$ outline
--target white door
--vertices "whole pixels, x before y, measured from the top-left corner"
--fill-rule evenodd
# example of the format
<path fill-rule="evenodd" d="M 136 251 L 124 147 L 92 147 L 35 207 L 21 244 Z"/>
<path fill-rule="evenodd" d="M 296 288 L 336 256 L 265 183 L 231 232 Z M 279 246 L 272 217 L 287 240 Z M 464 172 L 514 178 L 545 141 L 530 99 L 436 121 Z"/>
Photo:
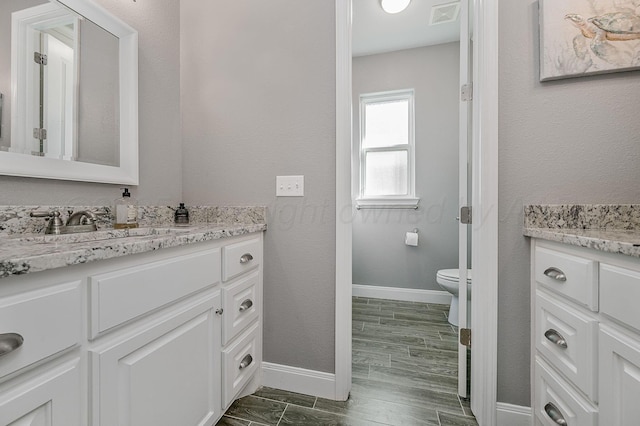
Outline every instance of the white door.
<path fill-rule="evenodd" d="M 462 90 L 463 86 L 471 85 L 471 47 L 469 17 L 470 13 L 469 0 L 461 0 L 460 5 L 460 81 L 461 91 L 459 113 L 459 208 L 471 205 L 468 187 L 470 156 L 469 142 L 471 112 L 470 87 Z M 469 316 L 467 277 L 469 238 L 469 225 L 463 223 L 463 218 L 461 213 L 459 228 L 459 330 L 469 327 L 468 322 Z M 467 347 L 459 343 L 458 358 L 458 394 L 462 397 L 468 397 L 467 376 Z"/>
<path fill-rule="evenodd" d="M 81 416 L 81 370 L 79 357 L 48 368 L 43 374 L 15 384 L 5 384 L 0 392 L 0 424 L 8 426 L 80 426 L 86 423 Z"/>
<path fill-rule="evenodd" d="M 221 327 L 220 318 L 214 311 L 221 306 L 219 292 L 194 305 L 179 308 L 170 314 L 165 315 L 166 320 L 129 334 L 120 342 L 101 349 L 92 350 L 90 356 L 94 371 L 94 415 L 93 424 L 103 426 L 120 425 L 143 426 L 201 426 L 210 423 L 220 416 Z"/>

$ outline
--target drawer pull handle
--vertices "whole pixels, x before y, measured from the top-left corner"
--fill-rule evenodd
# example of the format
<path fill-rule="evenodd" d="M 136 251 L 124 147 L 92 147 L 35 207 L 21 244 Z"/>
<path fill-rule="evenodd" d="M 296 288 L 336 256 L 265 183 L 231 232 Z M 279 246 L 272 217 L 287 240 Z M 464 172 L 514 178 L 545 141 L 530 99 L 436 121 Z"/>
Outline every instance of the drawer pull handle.
<path fill-rule="evenodd" d="M 544 335 L 549 341 L 562 348 L 563 349 L 567 349 L 567 345 L 566 341 L 562 335 L 557 331 L 553 329 L 548 329 L 544 334 Z"/>
<path fill-rule="evenodd" d="M 253 303 L 251 299 L 247 299 L 243 301 L 240 306 L 239 309 L 240 312 L 244 312 L 246 310 L 250 309 L 253 305 Z"/>
<path fill-rule="evenodd" d="M 253 257 L 250 253 L 246 253 L 240 257 L 240 263 L 243 264 L 250 262 L 252 259 L 253 261 Z"/>
<path fill-rule="evenodd" d="M 217 309 L 216 309 L 215 313 L 219 316 L 223 315 L 224 310 L 221 308 Z"/>
<path fill-rule="evenodd" d="M 562 426 L 566 426 L 567 424 L 566 420 L 564 418 L 560 412 L 560 411 L 553 403 L 549 402 L 544 407 L 544 409 L 547 415 L 557 424 Z"/>
<path fill-rule="evenodd" d="M 17 349 L 22 346 L 24 342 L 24 338 L 20 334 L 14 333 L 5 333 L 0 335 L 0 356 L 5 355 Z"/>
<path fill-rule="evenodd" d="M 253 356 L 252 358 L 251 354 L 247 354 L 242 360 L 239 366 L 239 370 L 242 370 L 252 364 L 253 360 Z"/>
<path fill-rule="evenodd" d="M 554 267 L 550 267 L 544 271 L 544 275 L 555 280 L 563 282 L 566 281 L 566 276 L 563 271 L 559 269 Z"/>

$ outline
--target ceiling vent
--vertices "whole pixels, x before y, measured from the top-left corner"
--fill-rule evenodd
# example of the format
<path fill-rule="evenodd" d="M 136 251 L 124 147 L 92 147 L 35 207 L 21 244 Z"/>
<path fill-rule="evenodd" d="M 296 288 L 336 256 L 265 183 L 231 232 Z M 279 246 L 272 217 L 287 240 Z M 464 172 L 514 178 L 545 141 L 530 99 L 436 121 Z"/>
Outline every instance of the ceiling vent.
<path fill-rule="evenodd" d="M 460 2 L 454 2 L 438 5 L 432 6 L 430 21 L 429 25 L 435 25 L 454 22 L 458 19 L 460 8 Z"/>

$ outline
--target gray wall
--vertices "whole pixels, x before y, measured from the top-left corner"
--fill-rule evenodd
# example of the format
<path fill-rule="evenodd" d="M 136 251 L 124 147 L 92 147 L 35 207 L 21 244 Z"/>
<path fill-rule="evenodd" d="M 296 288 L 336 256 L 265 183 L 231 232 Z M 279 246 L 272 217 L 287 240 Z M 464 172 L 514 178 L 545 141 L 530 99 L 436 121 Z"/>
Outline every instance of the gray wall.
<path fill-rule="evenodd" d="M 118 0 L 97 0 L 100 4 L 139 31 L 139 125 L 140 147 L 140 185 L 131 191 L 144 204 L 174 204 L 181 200 L 182 188 L 180 123 L 179 84 L 179 0 L 130 1 L 124 2 Z M 0 176 L 0 204 L 42 204 L 57 205 L 61 204 L 78 205 L 109 204 L 120 195 L 119 185 L 113 185 Z M 0 30 L 4 31 L 4 25 L 0 25 Z M 0 68 L 0 76 L 5 73 Z"/>
<path fill-rule="evenodd" d="M 269 207 L 269 228 L 265 235 L 264 303 L 265 307 L 264 361 L 329 372 L 334 372 L 335 241 L 335 12 L 333 1 L 272 0 L 268 2 L 257 0 L 213 1 L 181 0 L 181 82 L 184 154 L 183 159 L 184 199 L 189 204 L 251 205 L 262 204 Z M 275 198 L 275 175 L 298 175 L 305 175 L 305 198 Z"/>
<path fill-rule="evenodd" d="M 359 96 L 366 93 L 415 88 L 416 195 L 421 199 L 419 210 L 358 210 L 353 222 L 353 284 L 435 290 L 441 290 L 435 279 L 437 269 L 458 268 L 458 224 L 455 220 L 458 202 L 458 124 L 459 42 L 353 58 L 354 141 L 359 141 Z M 409 247 L 404 244 L 405 233 L 414 228 L 419 229 L 419 247 Z M 356 145 L 354 155 L 358 155 Z"/>
<path fill-rule="evenodd" d="M 79 26 L 80 34 L 79 73 L 80 87 L 78 95 L 78 148 L 76 156 L 78 161 L 107 165 L 119 166 L 120 162 L 119 138 L 120 120 L 119 71 L 119 39 L 89 20 L 82 20 Z"/>
<path fill-rule="evenodd" d="M 522 236 L 522 205 L 532 203 L 637 203 L 640 196 L 640 95 L 640 73 L 636 71 L 594 77 L 569 79 L 540 84 L 539 80 L 537 2 L 532 0 L 520 1 L 500 0 L 499 38 L 500 47 L 499 126 L 499 284 L 498 401 L 529 406 L 529 290 L 529 241 Z"/>

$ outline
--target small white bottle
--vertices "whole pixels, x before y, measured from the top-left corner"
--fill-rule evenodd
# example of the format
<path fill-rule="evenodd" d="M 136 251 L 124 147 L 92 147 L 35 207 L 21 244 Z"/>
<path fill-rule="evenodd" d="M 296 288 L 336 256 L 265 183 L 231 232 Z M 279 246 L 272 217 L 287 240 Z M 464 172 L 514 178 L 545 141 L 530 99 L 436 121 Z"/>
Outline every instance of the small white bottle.
<path fill-rule="evenodd" d="M 114 227 L 115 229 L 136 228 L 138 227 L 137 216 L 137 204 L 135 199 L 131 197 L 128 188 L 124 188 L 124 191 L 122 197 L 115 200 L 115 220 Z"/>

